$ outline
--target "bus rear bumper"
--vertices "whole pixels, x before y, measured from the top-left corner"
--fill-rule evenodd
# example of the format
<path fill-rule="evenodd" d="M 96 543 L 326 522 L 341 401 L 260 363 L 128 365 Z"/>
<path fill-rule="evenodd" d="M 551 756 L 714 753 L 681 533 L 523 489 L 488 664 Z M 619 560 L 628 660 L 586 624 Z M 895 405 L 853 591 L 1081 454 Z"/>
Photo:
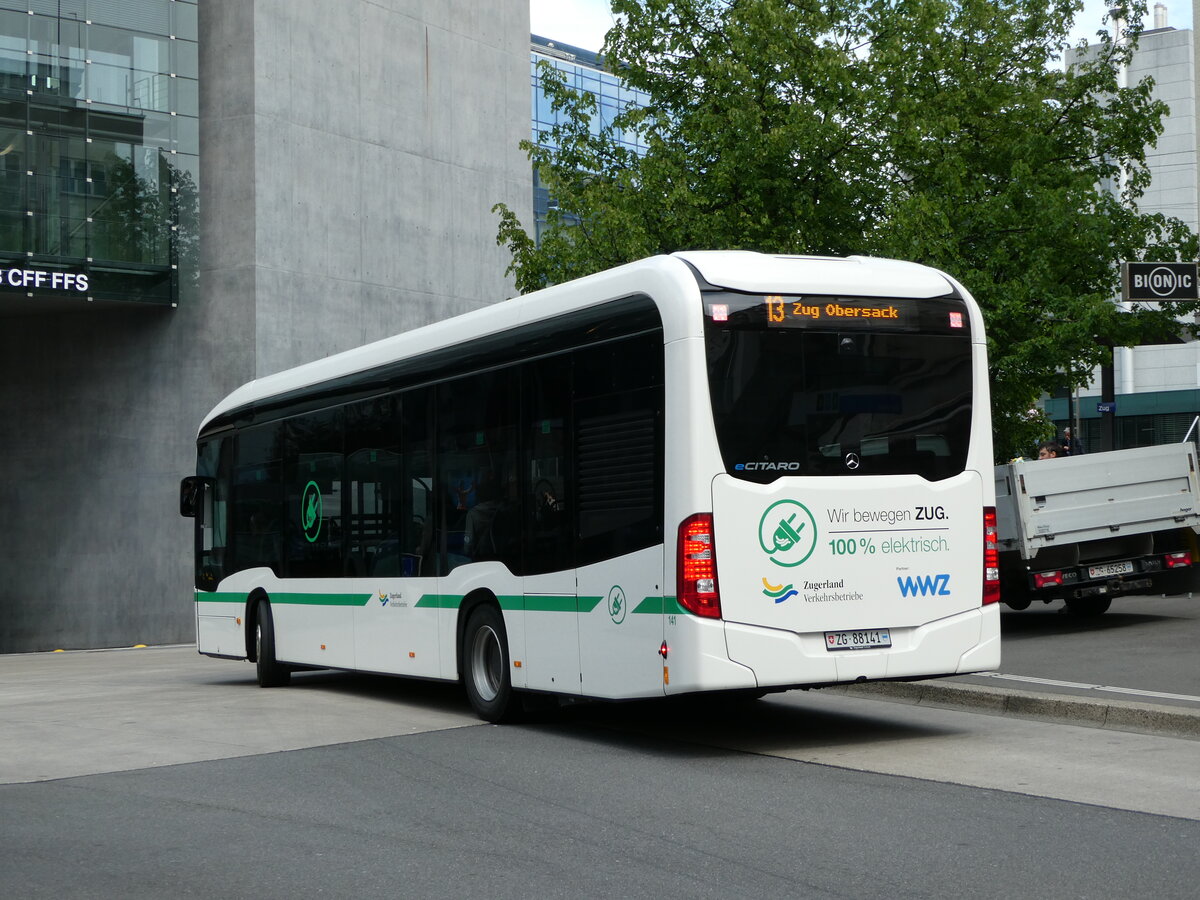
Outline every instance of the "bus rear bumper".
<path fill-rule="evenodd" d="M 729 658 L 753 670 L 760 687 L 800 686 L 871 680 L 936 676 L 991 670 L 999 667 L 1000 657 L 999 613 L 996 604 L 917 626 L 891 629 L 892 646 L 884 649 L 828 651 L 823 632 L 798 633 L 726 622 L 725 629 Z"/>

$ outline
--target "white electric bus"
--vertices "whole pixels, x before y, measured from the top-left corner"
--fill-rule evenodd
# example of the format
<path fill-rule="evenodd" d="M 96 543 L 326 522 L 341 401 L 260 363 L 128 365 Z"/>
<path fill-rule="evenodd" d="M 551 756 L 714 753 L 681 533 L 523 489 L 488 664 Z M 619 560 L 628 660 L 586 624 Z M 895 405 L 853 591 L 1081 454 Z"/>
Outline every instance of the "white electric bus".
<path fill-rule="evenodd" d="M 473 708 L 488 721 L 508 719 L 537 695 L 620 699 L 715 691 L 764 692 L 876 679 L 908 679 L 994 669 L 1000 662 L 997 555 L 985 339 L 980 311 L 964 288 L 942 272 L 894 260 L 775 256 L 735 251 L 682 253 L 648 259 L 495 305 L 249 383 L 218 403 L 199 428 L 197 473 L 182 482 L 181 513 L 195 517 L 197 635 L 200 654 L 255 661 L 262 686 L 285 684 L 293 670 L 321 667 L 463 682 Z"/>

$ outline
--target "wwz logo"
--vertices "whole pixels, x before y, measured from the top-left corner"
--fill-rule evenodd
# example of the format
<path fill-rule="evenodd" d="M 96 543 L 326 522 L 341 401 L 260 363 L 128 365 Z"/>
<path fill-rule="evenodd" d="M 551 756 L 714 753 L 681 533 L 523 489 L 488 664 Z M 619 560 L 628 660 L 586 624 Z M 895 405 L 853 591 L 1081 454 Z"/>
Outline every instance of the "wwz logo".
<path fill-rule="evenodd" d="M 897 577 L 897 581 L 902 597 L 917 596 L 950 596 L 949 581 L 951 575 L 947 573 L 933 575 Z"/>
<path fill-rule="evenodd" d="M 816 546 L 818 531 L 815 519 L 806 506 L 794 500 L 777 501 L 767 508 L 760 519 L 759 530 L 759 545 L 773 564 L 783 567 L 797 567 L 809 558 Z"/>

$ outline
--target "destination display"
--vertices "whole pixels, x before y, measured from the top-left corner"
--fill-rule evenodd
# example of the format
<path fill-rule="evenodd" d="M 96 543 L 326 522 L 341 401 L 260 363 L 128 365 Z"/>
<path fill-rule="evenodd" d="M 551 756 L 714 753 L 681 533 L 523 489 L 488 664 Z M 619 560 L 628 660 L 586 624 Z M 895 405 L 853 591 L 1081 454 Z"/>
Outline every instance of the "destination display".
<path fill-rule="evenodd" d="M 726 294 L 713 296 L 706 304 L 709 321 L 716 326 L 722 324 L 748 328 L 838 330 L 853 329 L 909 331 L 955 334 L 969 334 L 969 320 L 964 303 L 956 298 L 920 299 L 765 295 L 751 296 Z"/>

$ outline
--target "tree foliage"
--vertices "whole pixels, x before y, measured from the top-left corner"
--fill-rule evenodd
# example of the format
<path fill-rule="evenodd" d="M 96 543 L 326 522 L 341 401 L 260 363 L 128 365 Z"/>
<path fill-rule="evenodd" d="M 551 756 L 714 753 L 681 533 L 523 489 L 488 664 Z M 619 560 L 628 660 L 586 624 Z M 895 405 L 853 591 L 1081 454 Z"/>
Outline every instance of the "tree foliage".
<path fill-rule="evenodd" d="M 1139 213 L 1136 204 L 1150 182 L 1145 153 L 1161 133 L 1166 104 L 1152 99 L 1150 81 L 1122 87 L 1121 76 L 1140 27 L 1140 9 L 1128 12 L 1128 40 L 1098 33 L 1091 49 L 1064 72 L 1068 28 L 1082 4 L 1074 0 L 611 0 L 620 21 L 607 36 L 603 56 L 628 84 L 648 93 L 650 103 L 596 129 L 594 98 L 575 91 L 549 66 L 541 72 L 559 124 L 524 146 L 557 204 L 538 244 L 502 204 L 498 240 L 513 252 L 511 270 L 522 293 L 656 253 L 699 248 L 738 248 L 783 253 L 882 255 L 913 260 L 945 269 L 963 282 L 981 303 L 987 320 L 998 455 L 1023 450 L 1038 426 L 1026 413 L 1041 392 L 1083 384 L 1112 348 L 1172 334 L 1188 303 L 1124 312 L 1115 304 L 1121 259 L 1194 259 L 1197 238 L 1177 219 Z M 647 150 L 637 154 L 617 137 L 639 131 Z"/>

